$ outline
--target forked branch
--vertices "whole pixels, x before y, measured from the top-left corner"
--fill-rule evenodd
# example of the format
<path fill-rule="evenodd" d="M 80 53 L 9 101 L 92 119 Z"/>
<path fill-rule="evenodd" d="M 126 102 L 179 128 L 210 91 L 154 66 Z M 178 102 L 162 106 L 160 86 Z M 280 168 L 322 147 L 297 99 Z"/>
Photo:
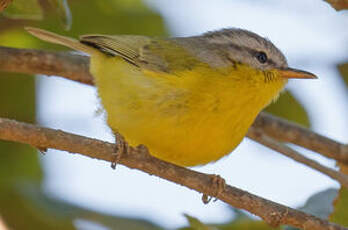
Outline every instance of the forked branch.
<path fill-rule="evenodd" d="M 137 169 L 176 183 L 210 196 L 215 196 L 219 199 L 237 208 L 244 209 L 260 217 L 266 222 L 275 227 L 284 224 L 304 229 L 319 230 L 348 230 L 347 228 L 329 222 L 305 213 L 282 205 L 262 198 L 232 186 L 227 185 L 223 191 L 219 191 L 214 184 L 213 175 L 209 175 L 201 173 L 165 162 L 153 157 L 142 147 L 128 147 L 126 153 L 121 155 L 119 163 L 131 168 Z M 89 157 L 106 161 L 113 162 L 114 156 L 115 145 L 113 144 L 94 139 L 76 135 L 61 131 L 46 128 L 2 118 L 0 118 L 0 139 L 5 140 L 29 144 L 40 149 L 52 148 L 67 151 L 73 153 L 78 153 Z"/>

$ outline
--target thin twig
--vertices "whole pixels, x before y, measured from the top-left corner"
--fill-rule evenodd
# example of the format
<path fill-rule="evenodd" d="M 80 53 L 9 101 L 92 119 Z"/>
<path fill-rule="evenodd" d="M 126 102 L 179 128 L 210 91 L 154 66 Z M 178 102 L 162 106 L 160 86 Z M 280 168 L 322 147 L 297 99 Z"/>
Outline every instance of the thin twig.
<path fill-rule="evenodd" d="M 313 131 L 303 127 L 294 123 L 278 117 L 273 116 L 264 112 L 259 114 L 254 123 L 253 127 L 260 129 L 266 134 L 271 137 L 275 139 L 280 141 L 292 143 L 297 145 L 319 153 L 324 156 L 334 159 L 342 163 L 348 164 L 348 146 L 329 138 L 316 133 Z"/>
<path fill-rule="evenodd" d="M 93 85 L 93 79 L 88 69 L 89 63 L 89 57 L 64 52 L 59 52 L 45 51 L 0 47 L 0 70 L 11 72 L 34 74 L 43 74 L 59 76 L 86 84 Z M 348 164 L 348 146 L 331 139 L 318 134 L 310 130 L 280 118 L 261 112 L 254 122 L 253 127 L 261 129 L 264 133 L 273 138 L 285 142 L 289 142 L 303 147 L 319 153 L 329 158 L 332 158 L 342 163 Z"/>
<path fill-rule="evenodd" d="M 138 148 L 129 147 L 126 152 L 122 154 L 119 163 L 131 168 L 137 169 L 187 187 L 208 195 L 213 196 L 218 193 L 217 198 L 235 207 L 244 209 L 260 217 L 270 225 L 275 227 L 284 224 L 304 229 L 319 230 L 348 230 L 347 228 L 329 222 L 305 213 L 262 198 L 231 186 L 226 185 L 224 191 L 219 191 L 213 183 L 214 176 L 205 174 L 171 164 L 160 160 L 150 155 L 143 148 L 137 147 Z M 41 127 L 33 125 L 2 118 L 0 118 L 0 139 L 29 144 L 40 149 L 52 148 L 80 154 L 97 159 L 113 162 L 114 156 L 115 145 L 110 143 L 65 132 Z"/>
<path fill-rule="evenodd" d="M 272 138 L 263 133 L 262 131 L 255 128 L 250 128 L 248 133 L 248 137 L 263 145 L 264 145 L 292 159 L 308 166 L 319 171 L 333 179 L 338 181 L 340 184 L 348 189 L 348 176 L 342 173 L 322 165 L 317 162 L 306 157 L 289 147 L 283 144 L 276 141 Z"/>

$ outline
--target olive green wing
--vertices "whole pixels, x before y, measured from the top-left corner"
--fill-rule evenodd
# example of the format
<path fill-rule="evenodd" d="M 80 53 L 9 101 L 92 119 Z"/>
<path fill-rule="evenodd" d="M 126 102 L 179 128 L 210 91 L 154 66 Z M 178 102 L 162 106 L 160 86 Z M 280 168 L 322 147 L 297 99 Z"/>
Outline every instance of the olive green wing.
<path fill-rule="evenodd" d="M 193 69 L 198 65 L 203 65 L 213 67 L 223 67 L 230 64 L 222 54 L 225 50 L 212 45 L 201 37 L 174 38 L 170 39 L 157 39 L 144 36 L 128 35 L 110 36 L 112 35 L 87 35 L 81 36 L 79 42 L 78 40 L 63 36 L 47 31 L 38 28 L 26 27 L 26 30 L 33 35 L 43 40 L 67 46 L 77 50 L 85 52 L 92 55 L 96 52 L 95 48 L 108 55 L 121 57 L 130 63 L 140 68 L 163 72 L 172 73 Z"/>
<path fill-rule="evenodd" d="M 194 64 L 199 63 L 197 59 L 182 46 L 174 40 L 157 39 L 144 36 L 128 35 L 120 35 L 116 36 L 106 35 L 85 35 L 80 37 L 80 42 L 84 44 L 98 49 L 108 55 L 113 56 L 119 56 L 121 57 L 130 63 L 140 68 L 163 72 L 171 72 L 179 70 L 188 69 L 192 68 Z"/>

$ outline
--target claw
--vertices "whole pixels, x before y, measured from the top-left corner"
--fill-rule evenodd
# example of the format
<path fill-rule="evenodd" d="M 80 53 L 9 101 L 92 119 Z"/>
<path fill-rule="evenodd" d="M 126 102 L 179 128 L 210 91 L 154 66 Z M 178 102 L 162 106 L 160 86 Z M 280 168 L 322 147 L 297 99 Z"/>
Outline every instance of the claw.
<path fill-rule="evenodd" d="M 122 157 L 123 154 L 127 153 L 128 149 L 128 145 L 123 136 L 120 134 L 116 132 L 115 134 L 116 142 L 115 147 L 115 152 L 113 153 L 114 157 L 114 159 L 111 164 L 111 168 L 114 169 L 116 168 L 116 166 Z"/>
<path fill-rule="evenodd" d="M 226 184 L 225 180 L 223 178 L 218 175 L 211 175 L 212 182 L 212 186 L 215 191 L 216 191 L 214 195 L 212 196 L 208 196 L 207 194 L 203 194 L 202 199 L 202 200 L 204 204 L 208 204 L 212 199 L 214 196 L 215 198 L 213 202 L 215 202 L 219 199 L 217 197 L 225 190 Z"/>

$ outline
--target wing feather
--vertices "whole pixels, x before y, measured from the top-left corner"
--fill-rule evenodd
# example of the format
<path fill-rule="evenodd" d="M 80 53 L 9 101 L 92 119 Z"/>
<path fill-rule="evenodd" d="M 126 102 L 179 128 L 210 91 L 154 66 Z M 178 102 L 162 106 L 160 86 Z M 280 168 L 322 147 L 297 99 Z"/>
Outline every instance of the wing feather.
<path fill-rule="evenodd" d="M 138 66 L 138 61 L 140 49 L 151 41 L 148 37 L 144 36 L 122 35 L 117 36 L 105 35 L 84 35 L 80 37 L 80 42 L 94 47 L 109 55 L 114 56 L 119 56 L 134 64 Z"/>
<path fill-rule="evenodd" d="M 80 37 L 80 42 L 98 49 L 108 55 L 121 57 L 130 63 L 141 68 L 159 72 L 169 72 L 173 73 L 176 71 L 191 69 L 200 62 L 193 52 L 190 52 L 189 45 L 185 44 L 185 39 L 170 39 L 172 40 L 150 38 L 145 36 L 125 35 L 118 35 L 114 36 L 108 35 L 85 35 Z"/>

